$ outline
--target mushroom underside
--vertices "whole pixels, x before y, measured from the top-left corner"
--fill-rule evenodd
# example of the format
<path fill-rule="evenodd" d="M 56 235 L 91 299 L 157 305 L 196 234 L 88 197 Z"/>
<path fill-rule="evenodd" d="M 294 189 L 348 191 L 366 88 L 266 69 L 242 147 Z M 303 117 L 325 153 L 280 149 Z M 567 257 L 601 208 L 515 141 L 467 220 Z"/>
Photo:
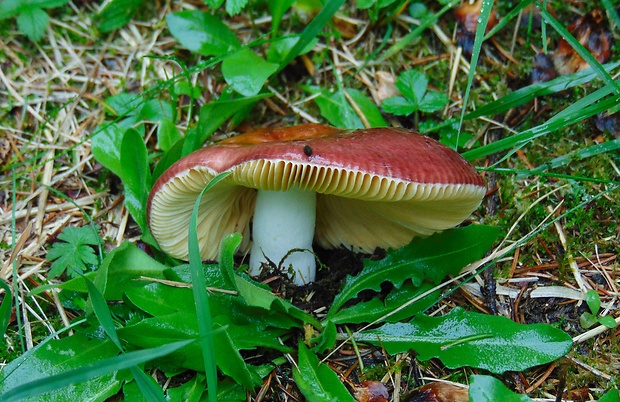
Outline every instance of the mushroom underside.
<path fill-rule="evenodd" d="M 406 199 L 399 201 L 372 201 L 318 193 L 316 202 L 317 206 L 315 240 L 322 248 L 335 248 L 342 246 L 360 252 L 372 252 L 376 247 L 395 248 L 405 245 L 415 236 L 425 236 L 457 225 L 467 218 L 480 203 L 485 191 L 484 187 L 467 184 L 429 184 L 407 183 L 401 191 Z M 254 209 L 257 190 L 236 183 L 226 178 L 204 194 L 199 210 L 198 231 L 201 255 L 204 260 L 216 260 L 219 253 L 219 243 L 224 235 L 236 232 L 242 233 L 244 240 L 238 251 L 245 254 L 250 250 L 250 225 Z M 192 169 L 164 185 L 161 191 L 166 193 L 167 197 L 155 196 L 151 204 L 151 230 L 164 251 L 176 258 L 187 260 L 187 229 L 191 212 L 197 195 L 215 174 L 207 169 Z M 402 188 L 402 181 L 397 182 Z"/>

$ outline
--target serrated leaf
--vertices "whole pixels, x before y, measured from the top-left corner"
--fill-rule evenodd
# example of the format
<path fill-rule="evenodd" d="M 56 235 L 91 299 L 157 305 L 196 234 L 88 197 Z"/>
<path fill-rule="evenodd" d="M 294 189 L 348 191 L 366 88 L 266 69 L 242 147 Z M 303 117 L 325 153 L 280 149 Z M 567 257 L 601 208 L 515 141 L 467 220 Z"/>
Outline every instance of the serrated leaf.
<path fill-rule="evenodd" d="M 407 70 L 399 75 L 395 83 L 396 87 L 404 97 L 408 99 L 413 104 L 419 106 L 427 90 L 428 80 L 424 74 L 416 70 Z"/>
<path fill-rule="evenodd" d="M 381 284 L 385 281 L 391 282 L 396 288 L 400 287 L 405 280 L 410 279 L 415 286 L 419 286 L 423 280 L 429 280 L 436 284 L 440 282 L 446 275 L 458 273 L 465 265 L 482 257 L 491 246 L 498 235 L 498 230 L 493 227 L 478 225 L 472 225 L 462 228 L 454 229 L 435 234 L 427 238 L 414 238 L 411 243 L 397 250 L 390 250 L 384 259 L 377 261 L 366 260 L 362 272 L 356 276 L 347 276 L 344 287 L 336 297 L 328 313 L 328 317 L 337 312 L 344 303 L 354 298 L 363 290 L 370 290 L 379 291 Z"/>
<path fill-rule="evenodd" d="M 166 20 L 170 31 L 180 44 L 191 51 L 206 56 L 218 56 L 226 54 L 239 48 L 240 44 L 234 33 L 218 18 L 208 13 L 197 10 L 187 10 L 179 12 L 166 14 Z"/>
<path fill-rule="evenodd" d="M 17 20 L 17 24 L 20 31 L 32 41 L 35 42 L 41 39 L 49 22 L 49 17 L 45 11 L 37 7 L 21 8 Z"/>
<path fill-rule="evenodd" d="M 418 106 L 407 99 L 401 96 L 396 96 L 385 99 L 381 104 L 385 112 L 393 114 L 399 116 L 407 116 L 412 114 L 418 110 Z"/>
<path fill-rule="evenodd" d="M 363 341 L 383 346 L 390 354 L 402 353 L 412 349 L 416 351 L 420 360 L 424 361 L 438 357 L 449 369 L 467 366 L 484 369 L 499 374 L 509 371 L 521 371 L 534 366 L 548 363 L 565 355 L 572 347 L 572 338 L 564 332 L 549 325 L 543 324 L 524 325 L 516 323 L 504 317 L 468 312 L 460 308 L 456 308 L 445 316 L 435 317 L 419 315 L 410 323 L 386 324 L 379 328 L 363 332 L 355 336 L 356 341 Z"/>
<path fill-rule="evenodd" d="M 493 377 L 485 375 L 470 375 L 469 398 L 469 402 L 494 402 L 498 401 L 507 402 L 530 402 L 533 400 L 526 395 L 524 395 L 515 393 L 509 389 L 499 380 Z"/>
<path fill-rule="evenodd" d="M 279 69 L 277 64 L 267 62 L 250 50 L 246 48 L 237 52 L 223 60 L 222 65 L 222 73 L 227 83 L 237 92 L 245 96 L 253 96 L 258 94 L 269 77 Z"/>
<path fill-rule="evenodd" d="M 249 0 L 226 0 L 226 4 L 225 8 L 228 15 L 233 16 L 239 14 L 243 8 L 247 5 L 248 1 Z"/>
<path fill-rule="evenodd" d="M 98 245 L 101 241 L 97 233 L 98 227 L 84 226 L 80 227 L 66 227 L 58 237 L 62 242 L 54 243 L 48 252 L 47 257 L 47 261 L 54 261 L 47 277 L 54 278 L 66 271 L 70 277 L 76 277 L 98 265 L 99 260 L 94 250 L 91 246 Z"/>
<path fill-rule="evenodd" d="M 303 342 L 299 342 L 298 357 L 298 363 L 293 370 L 293 375 L 297 385 L 307 401 L 312 402 L 337 401 L 341 402 L 346 401 L 356 401 L 344 386 L 334 371 L 324 364 L 320 364 L 316 355 L 306 348 Z"/>
<path fill-rule="evenodd" d="M 446 94 L 435 91 L 428 91 L 424 96 L 421 101 L 419 105 L 419 110 L 422 112 L 429 113 L 437 111 L 443 109 L 448 102 L 448 98 Z"/>

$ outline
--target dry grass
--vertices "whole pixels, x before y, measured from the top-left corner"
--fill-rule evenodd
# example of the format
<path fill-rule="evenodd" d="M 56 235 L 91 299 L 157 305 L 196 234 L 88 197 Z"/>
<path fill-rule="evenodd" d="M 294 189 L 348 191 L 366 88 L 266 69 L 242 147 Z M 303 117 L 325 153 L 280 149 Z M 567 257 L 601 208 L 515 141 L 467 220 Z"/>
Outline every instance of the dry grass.
<path fill-rule="evenodd" d="M 126 241 L 138 241 L 140 233 L 124 207 L 119 183 L 105 174 L 91 153 L 89 139 L 96 127 L 110 118 L 104 99 L 120 92 L 141 93 L 181 72 L 175 62 L 157 57 L 174 56 L 190 59 L 165 29 L 164 15 L 173 10 L 198 7 L 199 3 L 163 3 L 147 11 L 148 20 L 133 22 L 108 36 L 96 34 L 92 20 L 100 6 L 94 3 L 76 2 L 54 14 L 45 37 L 38 45 L 30 42 L 15 31 L 11 21 L 0 41 L 0 53 L 5 56 L 0 73 L 0 197 L 0 278 L 19 291 L 22 310 L 14 312 L 8 335 L 3 342 L 9 352 L 3 358 L 14 357 L 21 347 L 14 343 L 20 321 L 27 349 L 67 324 L 74 314 L 64 308 L 54 290 L 35 297 L 26 293 L 47 280 L 46 251 L 64 227 L 85 225 L 90 220 L 99 225 L 108 251 Z M 557 217 L 564 210 L 555 203 L 568 190 L 562 182 L 544 182 L 538 178 L 516 180 L 510 177 L 498 177 L 500 220 L 481 211 L 475 219 L 486 219 L 512 229 L 497 248 L 499 259 L 495 264 L 499 277 L 496 300 L 498 313 L 520 322 L 566 320 L 577 345 L 567 359 L 523 374 L 505 375 L 515 389 L 554 401 L 558 382 L 567 377 L 568 399 L 577 399 L 610 386 L 620 374 L 619 329 L 596 328 L 585 333 L 575 320 L 583 310 L 582 291 L 596 288 L 603 302 L 603 314 L 614 316 L 619 323 L 619 294 L 620 278 L 618 258 L 620 233 L 603 238 L 583 226 L 583 234 L 564 228 L 566 219 L 557 220 L 550 228 L 528 239 L 527 232 Z M 365 91 L 378 103 L 390 89 L 389 78 L 414 65 L 432 75 L 441 74 L 452 99 L 442 116 L 459 116 L 469 64 L 453 41 L 451 16 L 433 27 L 413 49 L 389 61 L 362 60 L 380 45 L 383 28 L 371 25 L 362 13 L 348 10 L 334 20 L 341 37 L 316 45 L 317 59 L 304 55 L 282 81 L 266 88 L 276 96 L 260 103 L 239 130 L 259 125 L 265 126 L 322 120 L 312 101 L 296 84 L 294 77 L 301 74 L 306 82 L 330 88 L 337 79 Z M 376 363 L 390 368 L 379 379 L 394 389 L 394 401 L 412 384 L 446 378 L 463 380 L 471 370 L 453 373 L 434 362 L 421 367 L 408 355 L 390 357 L 380 356 Z M 476 85 L 488 99 L 500 97 L 507 83 L 492 78 L 497 74 L 518 77 L 526 69 L 512 60 L 499 59 L 515 47 L 509 43 L 489 44 Z M 439 310 L 460 305 L 490 313 L 483 275 L 445 299 Z M 244 14 L 227 22 L 238 32 L 242 41 L 269 29 L 269 17 L 261 14 L 253 22 Z M 216 97 L 223 87 L 217 70 L 204 70 L 191 77 L 205 89 L 199 104 Z M 479 119 L 467 127 L 485 142 L 491 129 L 514 130 L 499 119 Z M 333 367 L 347 377 L 359 368 L 350 348 L 343 351 Z M 505 187 L 522 194 L 532 193 L 529 203 L 516 205 L 501 189 Z M 611 220 L 618 219 L 618 193 L 607 196 L 613 208 L 599 211 Z M 405 16 L 395 19 L 395 38 L 404 33 L 410 22 Z M 150 151 L 155 149 L 154 126 L 147 124 L 146 140 Z M 391 119 L 390 124 L 416 125 L 411 120 Z M 531 212 L 538 206 L 545 208 L 546 218 Z M 182 119 L 178 126 L 182 131 L 191 123 Z M 578 236 L 594 236 L 591 242 Z M 564 312 L 555 317 L 554 309 Z M 287 18 L 285 26 L 295 24 Z M 594 204 L 590 208 L 609 208 Z M 271 385 L 272 393 L 279 387 Z"/>

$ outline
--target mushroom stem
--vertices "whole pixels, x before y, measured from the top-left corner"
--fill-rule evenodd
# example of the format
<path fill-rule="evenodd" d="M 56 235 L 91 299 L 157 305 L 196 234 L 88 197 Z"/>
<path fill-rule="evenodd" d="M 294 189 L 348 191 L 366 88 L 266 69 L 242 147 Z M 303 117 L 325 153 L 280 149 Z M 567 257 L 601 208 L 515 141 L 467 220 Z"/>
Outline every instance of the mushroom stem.
<path fill-rule="evenodd" d="M 250 275 L 258 275 L 261 270 L 261 264 L 269 260 L 286 270 L 292 265 L 294 276 L 294 284 L 301 285 L 314 281 L 316 274 L 316 264 L 312 249 L 316 217 L 316 192 L 297 189 L 291 189 L 287 191 L 275 191 L 259 190 L 256 199 L 252 230 L 253 242 L 250 259 L 249 271 Z"/>

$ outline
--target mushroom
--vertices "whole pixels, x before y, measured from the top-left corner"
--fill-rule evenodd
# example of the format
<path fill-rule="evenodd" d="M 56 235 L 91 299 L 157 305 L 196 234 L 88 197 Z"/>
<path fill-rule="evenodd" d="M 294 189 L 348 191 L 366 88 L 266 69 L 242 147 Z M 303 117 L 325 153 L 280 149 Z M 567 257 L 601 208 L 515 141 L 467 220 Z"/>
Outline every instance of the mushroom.
<path fill-rule="evenodd" d="M 222 172 L 231 173 L 205 194 L 200 203 L 197 225 L 201 256 L 205 260 L 214 260 L 218 257 L 220 241 L 225 234 L 240 232 L 244 239 L 239 248 L 240 254 L 251 250 L 249 274 L 259 274 L 263 263 L 270 262 L 284 268 L 293 267 L 294 283 L 301 285 L 315 280 L 315 259 L 312 249 L 313 240 L 320 246 L 328 249 L 343 246 L 358 252 L 371 252 L 378 248 L 396 248 L 407 244 L 415 236 L 427 236 L 461 223 L 478 207 L 486 191 L 484 181 L 473 167 L 456 152 L 427 137 L 404 129 L 384 128 L 345 130 L 317 124 L 308 124 L 288 128 L 264 129 L 230 138 L 197 151 L 178 161 L 158 178 L 148 198 L 148 218 L 151 231 L 163 251 L 178 259 L 188 260 L 187 232 L 192 209 L 198 195 L 211 179 Z"/>

